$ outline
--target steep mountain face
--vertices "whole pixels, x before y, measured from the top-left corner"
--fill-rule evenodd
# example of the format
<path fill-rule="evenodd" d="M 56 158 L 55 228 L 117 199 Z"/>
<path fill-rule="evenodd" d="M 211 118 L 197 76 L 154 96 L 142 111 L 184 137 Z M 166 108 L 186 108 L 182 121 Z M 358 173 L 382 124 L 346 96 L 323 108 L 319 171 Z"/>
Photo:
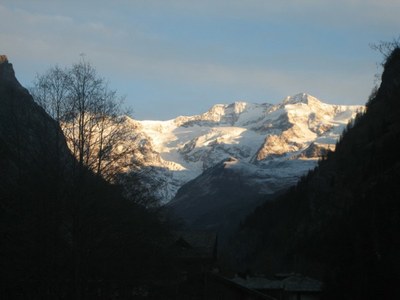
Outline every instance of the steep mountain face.
<path fill-rule="evenodd" d="M 359 111 L 364 109 L 360 106 L 343 106 L 326 104 L 308 94 L 300 94 L 287 98 L 277 105 L 267 104 L 254 104 L 243 102 L 238 102 L 228 105 L 216 105 L 204 114 L 178 118 L 167 121 L 128 121 L 136 127 L 135 136 L 136 149 L 132 155 L 132 159 L 144 175 L 153 179 L 152 189 L 157 197 L 164 203 L 169 202 L 183 184 L 197 177 L 204 171 L 231 157 L 239 161 L 235 169 L 243 169 L 259 188 L 256 192 L 271 193 L 296 182 L 301 175 L 314 166 L 323 152 L 333 149 L 337 139 L 347 123 Z M 267 184 L 262 185 L 259 181 L 270 178 Z"/>
<path fill-rule="evenodd" d="M 12 289 L 25 280 L 39 279 L 50 275 L 50 270 L 57 272 L 61 271 L 60 266 L 64 261 L 63 250 L 67 248 L 63 234 L 66 230 L 64 214 L 61 210 L 65 203 L 66 187 L 69 180 L 74 159 L 69 151 L 62 133 L 57 123 L 44 112 L 34 101 L 26 89 L 21 86 L 15 77 L 12 65 L 5 56 L 0 56 L 0 208 L 0 235 L 3 242 L 0 245 L 0 280 L 5 283 L 1 294 L 7 298 L 7 288 Z"/>
<path fill-rule="evenodd" d="M 335 152 L 331 153 L 295 187 L 275 201 L 266 203 L 249 216 L 239 232 L 232 241 L 233 255 L 238 266 L 260 272 L 267 273 L 294 271 L 320 276 L 326 282 L 326 299 L 392 299 L 400 296 L 396 286 L 400 273 L 400 196 L 398 184 L 400 173 L 400 164 L 398 152 L 398 142 L 400 138 L 400 49 L 396 48 L 386 61 L 380 88 L 371 95 L 365 114 L 358 116 L 354 123 L 349 126 L 338 144 Z"/>
<path fill-rule="evenodd" d="M 56 122 L 46 114 L 44 110 L 35 103 L 27 90 L 21 86 L 15 76 L 12 64 L 8 62 L 6 55 L 0 55 L 0 102 L 1 106 L 0 115 L 0 138 L 2 150 L 10 155 L 2 158 L 7 161 L 8 167 L 7 171 L 2 170 L 2 175 L 6 175 L 10 181 L 14 181 L 13 177 L 26 173 L 24 170 L 37 170 L 35 172 L 46 174 L 46 169 L 51 169 L 56 170 L 59 166 L 58 160 L 64 160 L 66 165 L 71 164 L 73 160 L 71 156 L 60 128 Z"/>
<path fill-rule="evenodd" d="M 102 297 L 113 298 L 117 289 L 120 294 L 131 294 L 134 287 L 153 286 L 157 282 L 165 282 L 163 278 L 172 277 L 171 257 L 165 256 L 164 245 L 168 244 L 168 233 L 165 224 L 161 224 L 156 216 L 122 196 L 119 189 L 79 165 L 69 150 L 59 125 L 37 105 L 26 89 L 21 86 L 15 77 L 13 68 L 5 56 L 0 56 L 0 237 L 0 299 L 94 299 L 101 293 Z M 152 288 L 149 297 L 153 299 L 158 290 Z M 113 289 L 109 288 L 103 282 L 113 282 Z"/>

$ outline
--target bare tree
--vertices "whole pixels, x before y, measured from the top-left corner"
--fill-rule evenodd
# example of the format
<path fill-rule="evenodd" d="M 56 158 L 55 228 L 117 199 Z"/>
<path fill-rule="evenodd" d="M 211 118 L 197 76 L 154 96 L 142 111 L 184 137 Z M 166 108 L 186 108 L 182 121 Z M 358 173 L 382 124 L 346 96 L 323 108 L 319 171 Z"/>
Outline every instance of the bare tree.
<path fill-rule="evenodd" d="M 62 69 L 58 66 L 54 66 L 48 70 L 45 74 L 41 75 L 37 74 L 35 79 L 33 88 L 30 90 L 36 102 L 45 109 L 48 114 L 54 119 L 59 122 L 61 121 L 67 111 L 66 107 L 68 94 L 69 94 L 68 84 L 69 80 L 67 73 L 69 71 Z"/>
<path fill-rule="evenodd" d="M 383 62 L 380 64 L 383 66 L 394 50 L 400 48 L 400 35 L 395 38 L 392 39 L 392 41 L 381 41 L 377 43 L 370 44 L 370 47 L 374 50 L 380 52 L 383 56 Z"/>
<path fill-rule="evenodd" d="M 98 175 L 110 181 L 126 166 L 126 155 L 131 151 L 129 143 L 125 143 L 130 133 L 124 122 L 126 112 L 122 110 L 123 98 L 118 96 L 115 90 L 110 89 L 106 80 L 98 75 L 96 69 L 83 58 L 68 68 L 62 69 L 57 66 L 51 68 L 42 75 L 37 75 L 31 92 L 36 102 L 44 108 L 60 125 L 67 140 L 68 145 L 71 151 L 77 159 L 80 166 L 86 166 Z"/>

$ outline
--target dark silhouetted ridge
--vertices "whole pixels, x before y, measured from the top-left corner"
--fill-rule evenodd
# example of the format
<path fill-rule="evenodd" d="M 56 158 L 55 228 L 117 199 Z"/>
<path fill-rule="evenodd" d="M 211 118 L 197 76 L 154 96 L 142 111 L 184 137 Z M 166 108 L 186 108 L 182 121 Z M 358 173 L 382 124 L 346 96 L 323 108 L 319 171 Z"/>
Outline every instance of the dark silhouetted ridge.
<path fill-rule="evenodd" d="M 354 122 L 348 126 L 338 144 L 334 153 L 328 153 L 327 157 L 321 161 L 316 169 L 312 171 L 287 193 L 275 201 L 266 203 L 249 216 L 233 243 L 235 251 L 234 258 L 239 267 L 267 273 L 294 271 L 319 277 L 326 282 L 325 297 L 333 299 L 392 299 L 398 294 L 397 282 L 400 277 L 400 191 L 399 187 L 400 169 L 399 141 L 400 135 L 400 49 L 396 48 L 388 58 L 384 66 L 381 85 L 368 102 L 366 113 L 358 116 Z"/>

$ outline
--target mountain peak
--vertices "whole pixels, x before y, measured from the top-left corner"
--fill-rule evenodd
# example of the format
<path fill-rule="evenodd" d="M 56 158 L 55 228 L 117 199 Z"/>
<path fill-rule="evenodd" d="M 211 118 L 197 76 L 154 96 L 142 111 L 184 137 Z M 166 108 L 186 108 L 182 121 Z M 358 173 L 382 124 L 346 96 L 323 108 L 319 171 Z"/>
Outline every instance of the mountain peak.
<path fill-rule="evenodd" d="M 216 112 L 216 111 L 222 114 L 234 113 L 239 114 L 243 112 L 249 104 L 250 103 L 248 103 L 244 101 L 235 101 L 235 102 L 228 104 L 217 104 L 212 106 L 208 111 L 209 112 Z"/>
<path fill-rule="evenodd" d="M 290 104 L 295 104 L 302 103 L 307 104 L 316 103 L 320 103 L 321 101 L 314 97 L 306 93 L 298 93 L 298 94 L 291 96 L 286 97 L 283 101 L 284 106 L 285 105 Z"/>
<path fill-rule="evenodd" d="M 11 85 L 15 86 L 17 88 L 26 90 L 24 89 L 18 81 L 15 76 L 15 73 L 13 67 L 11 63 L 10 64 L 6 55 L 0 55 L 0 82 L 4 82 Z"/>
<path fill-rule="evenodd" d="M 248 105 L 248 103 L 243 101 L 235 101 L 235 102 L 227 106 L 230 107 L 228 108 L 232 107 L 234 112 L 234 113 L 239 114 L 243 112 L 245 110 Z"/>

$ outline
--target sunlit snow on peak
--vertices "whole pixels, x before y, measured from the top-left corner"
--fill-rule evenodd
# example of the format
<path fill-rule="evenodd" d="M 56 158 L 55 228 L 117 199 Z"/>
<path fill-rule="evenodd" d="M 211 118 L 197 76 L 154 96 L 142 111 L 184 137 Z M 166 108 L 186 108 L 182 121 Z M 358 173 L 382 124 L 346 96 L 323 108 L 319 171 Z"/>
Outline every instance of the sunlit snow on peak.
<path fill-rule="evenodd" d="M 156 168 L 159 178 L 164 184 L 160 185 L 160 192 L 163 201 L 167 201 L 173 197 L 180 186 L 186 182 L 198 176 L 205 170 L 227 159 L 225 165 L 231 167 L 241 167 L 256 174 L 265 174 L 265 169 L 274 166 L 282 165 L 282 171 L 273 171 L 282 173 L 278 177 L 284 174 L 302 174 L 316 163 L 319 157 L 308 157 L 309 153 L 317 153 L 321 148 L 332 149 L 346 124 L 363 107 L 326 104 L 304 92 L 284 99 L 281 103 L 274 105 L 266 103 L 260 104 L 240 101 L 230 104 L 216 104 L 203 114 L 191 116 L 181 116 L 168 121 L 131 121 L 135 129 L 134 134 L 140 133 L 142 140 L 148 141 L 145 148 L 139 155 L 141 165 Z M 322 145 L 309 150 L 310 145 L 315 142 Z M 289 160 L 297 162 L 289 164 L 279 164 Z M 302 165 L 301 160 L 312 161 Z"/>

